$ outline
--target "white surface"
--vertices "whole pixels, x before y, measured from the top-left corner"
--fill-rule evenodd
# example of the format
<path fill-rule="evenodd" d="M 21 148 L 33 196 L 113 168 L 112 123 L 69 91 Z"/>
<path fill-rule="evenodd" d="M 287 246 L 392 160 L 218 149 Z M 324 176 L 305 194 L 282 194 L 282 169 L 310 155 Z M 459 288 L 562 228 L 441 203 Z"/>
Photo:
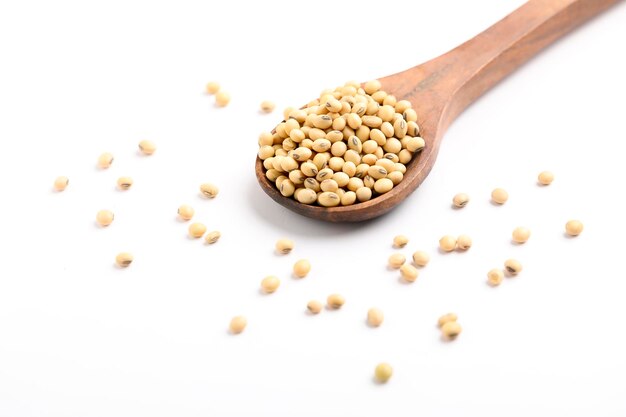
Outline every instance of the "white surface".
<path fill-rule="evenodd" d="M 275 125 L 284 106 L 303 104 L 321 90 L 351 79 L 366 80 L 401 70 L 438 55 L 473 36 L 521 4 L 520 0 L 471 2 L 285 2 L 182 2 L 168 5 L 155 2 L 3 2 L 0 6 L 0 135 L 3 202 L 0 208 L 0 416 L 39 416 L 622 416 L 626 414 L 626 364 L 623 194 L 624 166 L 624 53 L 626 3 L 617 6 L 541 54 L 467 110 L 448 131 L 435 168 L 421 188 L 393 213 L 364 225 L 328 225 L 302 218 L 275 205 L 256 185 L 253 168 L 258 133 Z M 422 248 L 433 258 L 413 285 L 402 284 L 386 264 L 394 234 L 410 236 L 405 255 Z M 214 247 L 186 238 L 187 224 L 175 220 L 176 208 L 186 202 L 197 209 L 196 219 L 223 233 Z M 525 271 L 494 289 L 485 285 L 486 272 L 511 256 L 520 259 Z M 337 292 L 348 300 L 343 310 L 312 317 L 303 313 L 308 300 Z M 438 316 L 449 311 L 457 312 L 465 332 L 453 343 L 442 343 L 435 325 Z M 440 235 L 469 233 L 475 245 L 468 253 L 439 254 L 436 249 Z M 214 79 L 233 95 L 230 107 L 217 109 L 202 87 Z M 386 386 L 372 383 L 373 369 L 379 361 L 390 361 L 396 373 Z M 314 265 L 310 276 L 301 281 L 290 277 L 291 264 L 305 256 Z M 258 293 L 259 281 L 270 273 L 282 279 L 280 291 L 267 297 Z M 370 329 L 364 324 L 367 308 L 378 305 L 387 317 L 381 329 Z M 238 337 L 227 334 L 228 321 L 237 313 L 248 316 L 249 328 Z M 532 228 L 532 237 L 524 247 L 510 244 L 510 232 L 520 224 Z M 198 185 L 206 180 L 219 184 L 222 193 L 212 202 L 198 197 Z M 283 235 L 295 239 L 296 250 L 285 257 L 273 254 L 274 241 Z M 571 218 L 580 218 L 586 227 L 579 239 L 564 238 L 564 223 Z M 110 228 L 100 229 L 93 224 L 96 211 L 110 207 L 117 217 Z M 504 207 L 491 206 L 488 195 L 495 186 L 505 187 L 512 197 Z M 137 260 L 125 271 L 112 266 L 117 251 L 131 250 Z M 94 168 L 96 159 L 103 150 L 115 153 L 115 164 L 105 173 Z M 138 140 L 152 138 L 159 148 L 152 158 L 136 155 Z M 461 212 L 450 208 L 450 199 L 462 190 L 473 198 Z M 546 168 L 557 174 L 553 186 L 537 187 L 536 175 Z M 115 180 L 122 175 L 131 175 L 136 183 L 129 192 L 115 191 Z M 269 116 L 257 114 L 259 102 L 274 99 L 280 110 Z M 57 175 L 68 175 L 71 183 L 63 194 L 50 191 Z"/>

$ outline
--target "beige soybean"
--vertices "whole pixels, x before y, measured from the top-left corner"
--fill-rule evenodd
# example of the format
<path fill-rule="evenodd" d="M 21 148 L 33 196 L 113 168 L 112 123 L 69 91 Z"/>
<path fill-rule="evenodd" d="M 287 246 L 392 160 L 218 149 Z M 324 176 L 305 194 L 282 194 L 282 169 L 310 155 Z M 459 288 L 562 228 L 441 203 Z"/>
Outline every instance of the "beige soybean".
<path fill-rule="evenodd" d="M 307 310 L 312 314 L 317 314 L 321 312 L 323 307 L 323 305 L 320 301 L 316 300 L 312 300 L 307 303 Z"/>
<path fill-rule="evenodd" d="M 232 334 L 239 334 L 244 331 L 247 325 L 247 319 L 243 316 L 236 316 L 231 319 L 229 326 L 229 329 Z"/>
<path fill-rule="evenodd" d="M 69 179 L 64 176 L 60 176 L 55 179 L 55 180 L 53 184 L 53 188 L 58 192 L 64 191 L 67 187 L 69 183 Z"/>
<path fill-rule="evenodd" d="M 119 177 L 117 181 L 117 185 L 120 190 L 126 190 L 130 189 L 133 184 L 133 179 L 130 177 Z"/>
<path fill-rule="evenodd" d="M 430 260 L 430 257 L 426 252 L 422 251 L 417 251 L 413 253 L 412 258 L 415 265 L 420 266 L 422 267 L 427 265 Z"/>
<path fill-rule="evenodd" d="M 367 313 L 367 321 L 369 325 L 373 327 L 377 327 L 381 325 L 384 320 L 384 316 L 383 311 L 377 308 L 370 308 Z"/>
<path fill-rule="evenodd" d="M 552 172 L 548 171 L 542 171 L 538 176 L 538 182 L 542 185 L 547 185 L 551 184 L 554 179 L 554 175 Z"/>
<path fill-rule="evenodd" d="M 188 229 L 188 233 L 190 237 L 194 238 L 198 238 L 202 237 L 205 233 L 207 229 L 207 228 L 204 224 L 197 222 L 195 222 L 190 225 Z"/>
<path fill-rule="evenodd" d="M 191 219 L 194 215 L 195 214 L 195 210 L 189 205 L 180 205 L 177 211 L 178 216 L 183 220 L 187 221 Z"/>
<path fill-rule="evenodd" d="M 221 233 L 218 231 L 212 231 L 208 233 L 207 233 L 205 237 L 205 242 L 208 244 L 213 244 L 217 242 L 221 236 Z"/>
<path fill-rule="evenodd" d="M 261 282 L 261 287 L 262 291 L 268 294 L 274 293 L 279 287 L 280 285 L 280 280 L 275 276 L 266 276 Z"/>
<path fill-rule="evenodd" d="M 340 204 L 340 200 L 339 196 L 335 193 L 331 192 L 322 192 L 318 197 L 318 203 L 323 206 L 326 207 L 332 207 L 336 206 Z"/>
<path fill-rule="evenodd" d="M 462 208 L 466 206 L 468 204 L 469 200 L 469 195 L 468 195 L 464 193 L 457 193 L 453 198 L 453 205 L 458 208 Z"/>
<path fill-rule="evenodd" d="M 96 220 L 99 225 L 103 227 L 109 226 L 113 221 L 114 219 L 114 215 L 112 211 L 108 210 L 102 210 L 98 211 L 96 216 Z"/>
<path fill-rule="evenodd" d="M 101 154 L 98 158 L 97 162 L 97 166 L 102 169 L 107 169 L 112 165 L 114 158 L 112 154 L 107 152 Z"/>
<path fill-rule="evenodd" d="M 398 171 L 394 171 L 389 173 L 386 178 L 390 179 L 394 185 L 394 186 L 399 184 L 402 181 L 403 177 L 403 173 Z"/>
<path fill-rule="evenodd" d="M 224 107 L 228 105 L 231 99 L 230 94 L 222 90 L 219 90 L 215 95 L 215 104 L 219 107 Z"/>
<path fill-rule="evenodd" d="M 459 235 L 456 240 L 456 248 L 462 251 L 468 250 L 472 245 L 472 240 L 470 236 L 466 235 Z"/>
<path fill-rule="evenodd" d="M 525 227 L 518 227 L 513 230 L 512 235 L 512 240 L 516 242 L 517 243 L 525 243 L 529 238 L 531 233 L 529 229 Z"/>
<path fill-rule="evenodd" d="M 441 327 L 442 334 L 445 339 L 452 340 L 456 339 L 459 334 L 461 333 L 462 329 L 460 325 L 455 321 L 451 321 L 446 323 Z"/>
<path fill-rule="evenodd" d="M 454 313 L 448 313 L 439 317 L 437 324 L 440 328 L 444 326 L 447 323 L 452 322 L 456 322 L 458 318 L 456 314 Z"/>
<path fill-rule="evenodd" d="M 301 203 L 306 204 L 312 204 L 316 202 L 317 198 L 317 194 L 314 190 L 306 188 L 302 188 L 304 189 L 300 189 L 296 190 L 297 192 L 296 200 Z"/>
<path fill-rule="evenodd" d="M 496 268 L 490 270 L 487 274 L 487 281 L 489 285 L 493 286 L 497 286 L 501 284 L 503 280 L 504 276 L 503 270 Z"/>
<path fill-rule="evenodd" d="M 271 113 L 275 108 L 275 103 L 271 102 L 273 101 L 266 100 L 261 102 L 260 107 L 261 111 L 265 113 Z"/>
<path fill-rule="evenodd" d="M 403 265 L 405 264 L 406 260 L 405 256 L 403 254 L 399 253 L 394 253 L 388 258 L 388 262 L 389 266 L 393 268 L 398 269 Z"/>
<path fill-rule="evenodd" d="M 219 192 L 219 188 L 213 184 L 209 183 L 204 183 L 199 186 L 201 192 L 205 197 L 212 198 L 216 197 Z"/>
<path fill-rule="evenodd" d="M 454 236 L 448 235 L 442 237 L 439 241 L 439 245 L 440 249 L 446 252 L 450 252 L 454 250 L 455 249 L 457 244 L 457 240 Z"/>
<path fill-rule="evenodd" d="M 115 263 L 120 267 L 124 268 L 129 266 L 133 261 L 133 255 L 127 252 L 122 252 L 117 255 L 115 259 Z"/>
<path fill-rule="evenodd" d="M 205 88 L 207 93 L 209 94 L 213 94 L 217 93 L 220 89 L 220 84 L 216 82 L 211 82 L 207 83 Z"/>
<path fill-rule="evenodd" d="M 382 178 L 375 181 L 374 187 L 375 191 L 381 194 L 391 191 L 394 185 L 392 181 L 390 179 L 386 178 Z"/>
<path fill-rule="evenodd" d="M 148 155 L 152 155 L 156 150 L 156 146 L 153 141 L 145 140 L 141 140 L 138 145 L 139 149 L 143 154 Z"/>
<path fill-rule="evenodd" d="M 581 221 L 577 220 L 571 220 L 566 223 L 565 228 L 567 234 L 571 236 L 578 236 L 583 230 L 583 225 Z"/>
<path fill-rule="evenodd" d="M 346 206 L 351 205 L 355 203 L 357 198 L 356 193 L 353 191 L 348 191 L 342 196 L 341 197 L 341 205 Z"/>
<path fill-rule="evenodd" d="M 290 239 L 285 238 L 281 238 L 276 242 L 275 247 L 277 253 L 282 254 L 288 254 L 293 250 L 294 246 L 294 242 Z"/>
<path fill-rule="evenodd" d="M 409 240 L 407 236 L 403 235 L 398 235 L 393 238 L 393 246 L 397 248 L 402 248 L 406 246 L 408 244 Z"/>
<path fill-rule="evenodd" d="M 400 268 L 400 272 L 403 279 L 408 282 L 414 282 L 417 278 L 419 274 L 418 269 L 413 266 L 407 263 L 407 264 L 402 265 Z"/>
<path fill-rule="evenodd" d="M 393 368 L 387 363 L 381 363 L 376 366 L 374 373 L 375 380 L 379 383 L 387 383 L 391 377 L 393 373 Z"/>
<path fill-rule="evenodd" d="M 366 82 L 363 87 L 366 93 L 370 95 L 373 94 L 381 89 L 381 85 L 380 81 L 376 80 L 373 80 Z"/>
<path fill-rule="evenodd" d="M 342 307 L 345 303 L 345 299 L 342 295 L 338 294 L 332 294 L 327 297 L 327 304 L 329 308 L 334 309 L 338 309 Z"/>
<path fill-rule="evenodd" d="M 293 269 L 293 273 L 296 277 L 301 278 L 303 278 L 307 276 L 311 269 L 311 265 L 309 261 L 306 259 L 300 259 L 294 264 Z"/>
<path fill-rule="evenodd" d="M 356 190 L 356 196 L 358 201 L 361 202 L 369 201 L 372 197 L 372 192 L 370 188 L 363 186 L 365 187 L 361 187 Z"/>
<path fill-rule="evenodd" d="M 492 191 L 491 195 L 492 201 L 498 204 L 503 204 L 507 201 L 509 196 L 507 191 L 501 188 L 496 188 Z"/>
<path fill-rule="evenodd" d="M 522 266 L 520 262 L 514 259 L 509 259 L 504 262 L 505 270 L 511 275 L 517 275 L 522 270 Z"/>

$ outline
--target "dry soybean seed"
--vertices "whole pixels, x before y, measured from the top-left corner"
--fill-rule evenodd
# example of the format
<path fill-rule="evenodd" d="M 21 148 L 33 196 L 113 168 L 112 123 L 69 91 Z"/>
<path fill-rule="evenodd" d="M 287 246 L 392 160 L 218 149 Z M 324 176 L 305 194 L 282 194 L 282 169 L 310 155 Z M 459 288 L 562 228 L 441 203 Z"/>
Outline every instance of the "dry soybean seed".
<path fill-rule="evenodd" d="M 156 148 L 156 146 L 152 141 L 146 140 L 141 140 L 138 145 L 139 149 L 143 154 L 147 155 L 151 155 L 155 152 Z"/>
<path fill-rule="evenodd" d="M 375 181 L 374 187 L 375 191 L 381 194 L 388 192 L 393 188 L 393 183 L 390 179 L 386 178 L 383 178 Z"/>
<path fill-rule="evenodd" d="M 359 202 L 363 202 L 368 201 L 372 198 L 372 190 L 366 186 L 362 187 L 361 187 L 356 190 L 356 196 Z"/>
<path fill-rule="evenodd" d="M 237 316 L 233 318 L 232 317 L 229 327 L 230 332 L 234 334 L 238 334 L 242 332 L 243 332 L 247 325 L 247 319 L 243 316 Z"/>
<path fill-rule="evenodd" d="M 373 165 L 368 168 L 367 173 L 369 176 L 376 180 L 383 178 L 384 178 L 388 175 L 388 171 L 384 168 L 381 166 L 377 165 Z"/>
<path fill-rule="evenodd" d="M 273 147 L 268 145 L 264 145 L 259 148 L 258 155 L 258 157 L 262 160 L 266 160 L 269 158 L 273 157 L 275 153 L 275 151 Z"/>
<path fill-rule="evenodd" d="M 497 286 L 501 284 L 503 280 L 504 276 L 504 274 L 502 270 L 497 268 L 494 268 L 489 271 L 487 275 L 487 281 L 489 285 L 493 286 Z"/>
<path fill-rule="evenodd" d="M 215 96 L 215 102 L 218 107 L 224 107 L 228 105 L 231 99 L 230 94 L 224 91 L 218 91 Z"/>
<path fill-rule="evenodd" d="M 271 113 L 275 108 L 275 104 L 271 101 L 266 100 L 262 102 L 261 101 L 260 107 L 262 112 L 267 113 Z"/>
<path fill-rule="evenodd" d="M 397 248 L 402 248 L 406 246 L 408 244 L 409 240 L 407 236 L 403 235 L 398 235 L 393 238 L 393 246 Z"/>
<path fill-rule="evenodd" d="M 452 322 L 445 323 L 441 328 L 444 338 L 449 340 L 453 340 L 461 333 L 462 329 L 460 325 L 455 321 L 450 321 Z"/>
<path fill-rule="evenodd" d="M 405 264 L 400 267 L 400 272 L 403 279 L 408 282 L 414 282 L 417 278 L 419 274 L 418 269 L 413 266 L 409 264 Z"/>
<path fill-rule="evenodd" d="M 554 175 L 552 172 L 548 171 L 542 171 L 538 176 L 538 182 L 542 185 L 547 185 L 551 184 L 554 179 Z"/>
<path fill-rule="evenodd" d="M 55 179 L 53 186 L 55 190 L 59 192 L 64 191 L 69 183 L 69 179 L 64 176 L 60 176 Z"/>
<path fill-rule="evenodd" d="M 122 252 L 117 255 L 115 259 L 116 264 L 120 267 L 127 267 L 132 263 L 133 259 L 133 258 L 132 254 L 126 252 Z"/>
<path fill-rule="evenodd" d="M 200 185 L 200 190 L 202 194 L 206 197 L 210 198 L 214 198 L 219 192 L 219 188 L 213 184 L 209 183 L 204 183 Z"/>
<path fill-rule="evenodd" d="M 404 255 L 400 253 L 396 253 L 391 255 L 388 259 L 388 263 L 390 267 L 397 269 L 401 267 L 401 266 L 405 264 L 406 259 Z"/>
<path fill-rule="evenodd" d="M 314 190 L 306 188 L 301 188 L 295 191 L 297 192 L 296 199 L 297 201 L 304 204 L 314 204 L 317 199 L 317 194 Z"/>
<path fill-rule="evenodd" d="M 583 223 L 578 220 L 570 220 L 565 224 L 566 233 L 571 236 L 578 236 L 583 230 Z"/>
<path fill-rule="evenodd" d="M 442 237 L 439 241 L 439 245 L 440 249 L 446 252 L 450 252 L 454 250 L 456 248 L 457 240 L 454 236 L 448 235 Z"/>
<path fill-rule="evenodd" d="M 403 177 L 403 173 L 402 173 L 398 171 L 394 171 L 394 172 L 389 173 L 386 178 L 390 179 L 393 182 L 394 186 L 399 184 L 402 181 Z"/>
<path fill-rule="evenodd" d="M 341 205 L 346 206 L 351 205 L 355 203 L 357 198 L 356 193 L 353 191 L 348 191 L 342 196 L 341 197 Z"/>
<path fill-rule="evenodd" d="M 332 294 L 327 297 L 327 303 L 328 307 L 334 309 L 338 309 L 342 307 L 345 302 L 345 298 L 339 294 Z"/>
<path fill-rule="evenodd" d="M 446 314 L 441 316 L 438 320 L 438 327 L 443 327 L 446 323 L 451 322 L 456 322 L 458 318 L 456 314 L 454 313 L 448 313 Z"/>
<path fill-rule="evenodd" d="M 425 142 L 423 138 L 419 137 L 411 137 L 405 142 L 406 144 L 406 149 L 411 152 L 418 152 L 422 150 L 425 146 Z"/>
<path fill-rule="evenodd" d="M 374 375 L 377 382 L 382 383 L 386 383 L 391 377 L 393 373 L 393 370 L 391 366 L 387 363 L 381 363 L 376 366 Z"/>
<path fill-rule="evenodd" d="M 472 239 L 467 235 L 459 235 L 457 238 L 457 249 L 464 251 L 469 249 L 472 245 Z"/>
<path fill-rule="evenodd" d="M 96 220 L 99 225 L 103 227 L 109 226 L 113 221 L 114 219 L 114 215 L 112 211 L 108 210 L 99 210 L 96 216 Z"/>
<path fill-rule="evenodd" d="M 513 230 L 512 235 L 512 239 L 517 243 L 525 243 L 529 238 L 531 233 L 529 229 L 524 227 L 518 227 Z"/>
<path fill-rule="evenodd" d="M 209 94 L 213 94 L 217 93 L 220 89 L 220 84 L 216 82 L 208 82 L 206 86 L 206 92 Z"/>
<path fill-rule="evenodd" d="M 181 219 L 187 221 L 191 219 L 195 213 L 195 211 L 191 206 L 187 205 L 181 205 L 178 209 L 177 213 Z"/>
<path fill-rule="evenodd" d="M 98 167 L 102 169 L 106 169 L 110 167 L 114 159 L 113 155 L 112 154 L 107 152 L 100 155 L 97 162 Z"/>
<path fill-rule="evenodd" d="M 335 193 L 331 192 L 322 192 L 318 197 L 318 203 L 323 206 L 326 207 L 333 207 L 339 205 L 340 201 L 340 197 Z"/>
<path fill-rule="evenodd" d="M 117 185 L 119 189 L 124 190 L 128 190 L 133 185 L 133 181 L 132 178 L 128 177 L 120 177 L 117 181 Z"/>
<path fill-rule="evenodd" d="M 467 194 L 463 193 L 457 193 L 453 198 L 453 205 L 458 208 L 462 208 L 466 206 L 469 201 L 469 197 Z"/>
<path fill-rule="evenodd" d="M 188 229 L 188 233 L 190 237 L 194 238 L 198 238 L 202 237 L 205 233 L 207 229 L 205 225 L 201 223 L 196 222 L 191 224 Z"/>
<path fill-rule="evenodd" d="M 511 275 L 517 275 L 522 270 L 522 266 L 520 262 L 514 259 L 509 259 L 504 262 L 505 270 Z"/>
<path fill-rule="evenodd" d="M 320 301 L 314 300 L 312 300 L 307 303 L 307 310 L 312 314 L 316 314 L 320 313 L 323 307 L 323 305 Z"/>
<path fill-rule="evenodd" d="M 377 308 L 371 308 L 368 310 L 367 317 L 367 321 L 369 325 L 373 327 L 377 327 L 381 325 L 384 320 L 384 316 L 383 311 Z"/>
<path fill-rule="evenodd" d="M 218 231 L 214 231 L 207 233 L 207 235 L 205 237 L 205 242 L 208 244 L 213 244 L 217 242 L 221 236 L 221 233 Z"/>
<path fill-rule="evenodd" d="M 497 188 L 492 191 L 491 195 L 493 202 L 497 203 L 498 204 L 503 204 L 507 201 L 509 196 L 507 191 L 501 188 Z"/>
<path fill-rule="evenodd" d="M 299 278 L 303 278 L 307 276 L 311 269 L 311 265 L 309 261 L 305 259 L 301 259 L 296 262 L 293 267 L 293 272 L 295 276 Z"/>
<path fill-rule="evenodd" d="M 371 95 L 380 90 L 381 89 L 381 85 L 380 81 L 376 80 L 372 80 L 367 82 L 364 84 L 364 89 L 367 94 Z"/>
<path fill-rule="evenodd" d="M 285 238 L 281 238 L 276 242 L 275 247 L 277 253 L 282 254 L 288 254 L 292 251 L 294 247 L 294 243 L 292 240 Z"/>
<path fill-rule="evenodd" d="M 417 251 L 413 253 L 412 258 L 415 265 L 420 266 L 422 267 L 427 265 L 430 260 L 429 256 L 426 252 L 422 251 Z"/>
<path fill-rule="evenodd" d="M 280 280 L 275 276 L 266 276 L 261 282 L 261 287 L 262 291 L 269 294 L 274 292 L 277 290 L 280 285 Z"/>

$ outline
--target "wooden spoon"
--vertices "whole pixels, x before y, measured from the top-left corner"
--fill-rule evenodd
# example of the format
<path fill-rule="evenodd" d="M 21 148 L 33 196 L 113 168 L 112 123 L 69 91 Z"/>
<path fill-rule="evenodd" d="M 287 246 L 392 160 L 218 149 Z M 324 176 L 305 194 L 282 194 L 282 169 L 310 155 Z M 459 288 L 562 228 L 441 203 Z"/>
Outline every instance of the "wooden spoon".
<path fill-rule="evenodd" d="M 531 0 L 480 34 L 443 55 L 402 72 L 380 79 L 383 90 L 401 99 L 410 100 L 417 113 L 421 133 L 426 145 L 422 152 L 408 164 L 404 179 L 388 193 L 376 197 L 369 201 L 352 205 L 328 208 L 300 203 L 293 199 L 282 196 L 273 183 L 266 178 L 261 159 L 256 160 L 256 176 L 263 190 L 278 203 L 296 212 L 306 216 L 332 222 L 356 222 L 374 218 L 389 211 L 401 202 L 422 183 L 434 164 L 443 135 L 448 127 L 463 110 L 486 91 L 542 49 L 574 28 L 620 0 Z"/>

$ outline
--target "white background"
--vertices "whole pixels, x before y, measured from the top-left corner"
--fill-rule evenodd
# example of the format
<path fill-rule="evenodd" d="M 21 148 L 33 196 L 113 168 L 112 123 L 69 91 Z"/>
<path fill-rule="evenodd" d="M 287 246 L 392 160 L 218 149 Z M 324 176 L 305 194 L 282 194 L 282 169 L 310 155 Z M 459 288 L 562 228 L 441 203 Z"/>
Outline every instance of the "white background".
<path fill-rule="evenodd" d="M 523 3 L 518 0 L 457 1 L 175 2 L 134 1 L 90 2 L 5 1 L 0 4 L 0 142 L 2 193 L 0 215 L 0 416 L 556 416 L 626 416 L 626 366 L 624 246 L 624 125 L 626 4 L 620 4 L 546 50 L 470 107 L 448 130 L 432 173 L 419 189 L 391 214 L 365 224 L 335 225 L 305 219 L 276 205 L 258 188 L 253 170 L 258 134 L 279 122 L 283 107 L 302 105 L 324 89 L 354 79 L 363 81 L 403 70 L 440 54 L 475 35 Z M 430 252 L 432 260 L 414 284 L 404 284 L 385 266 L 394 234 L 408 234 L 407 257 L 418 248 Z M 186 237 L 187 224 L 176 220 L 176 208 L 184 202 L 196 207 L 196 220 L 222 232 L 222 239 L 212 247 Z M 523 262 L 524 272 L 494 289 L 485 284 L 486 272 L 511 256 Z M 465 331 L 454 343 L 441 342 L 435 324 L 439 315 L 455 311 Z M 346 296 L 345 308 L 310 316 L 304 313 L 306 302 L 335 292 Z M 475 245 L 466 253 L 439 254 L 436 243 L 441 235 L 471 234 Z M 233 96 L 229 107 L 219 110 L 202 90 L 209 80 L 217 80 Z M 371 380 L 376 363 L 389 361 L 396 371 L 388 385 L 378 385 Z M 314 268 L 305 280 L 290 277 L 291 265 L 299 258 L 309 258 Z M 374 305 L 383 310 L 387 319 L 378 330 L 365 326 L 366 311 Z M 297 248 L 288 257 L 273 254 L 274 242 L 283 235 L 294 239 Z M 510 243 L 511 230 L 521 224 L 533 230 L 531 240 L 521 247 Z M 259 280 L 271 273 L 282 279 L 278 293 L 260 295 Z M 564 223 L 573 217 L 583 220 L 586 230 L 576 239 L 564 237 Z M 249 326 L 239 337 L 226 332 L 231 316 L 246 314 Z M 94 225 L 95 213 L 104 207 L 115 211 L 115 222 L 105 230 Z M 490 190 L 498 185 L 510 191 L 510 201 L 500 208 L 489 203 Z M 197 195 L 200 182 L 217 183 L 222 192 L 211 202 Z M 112 266 L 118 251 L 132 251 L 136 261 L 125 271 Z M 136 143 L 147 137 L 159 146 L 153 157 L 138 156 Z M 109 171 L 95 169 L 96 157 L 106 150 L 116 155 Z M 452 210 L 451 197 L 462 190 L 473 198 L 464 210 Z M 538 187 L 535 176 L 546 168 L 557 176 L 550 187 Z M 71 184 L 63 194 L 51 191 L 57 175 L 68 175 Z M 136 182 L 129 192 L 116 191 L 115 180 L 129 174 Z M 272 115 L 259 115 L 258 104 L 268 98 L 279 106 Z"/>

